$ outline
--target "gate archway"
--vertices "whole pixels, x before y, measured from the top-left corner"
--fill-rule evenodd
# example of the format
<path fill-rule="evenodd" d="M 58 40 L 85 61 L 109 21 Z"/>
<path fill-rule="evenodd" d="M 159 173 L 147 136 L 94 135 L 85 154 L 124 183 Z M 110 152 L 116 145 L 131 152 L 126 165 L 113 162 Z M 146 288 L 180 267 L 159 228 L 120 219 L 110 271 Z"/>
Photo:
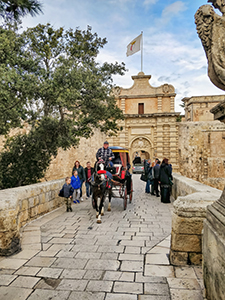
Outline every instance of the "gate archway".
<path fill-rule="evenodd" d="M 132 162 L 135 156 L 140 156 L 142 160 L 143 159 L 148 159 L 153 157 L 153 148 L 151 143 L 150 140 L 144 137 L 137 137 L 131 142 L 130 147 L 130 152 L 132 160 Z"/>

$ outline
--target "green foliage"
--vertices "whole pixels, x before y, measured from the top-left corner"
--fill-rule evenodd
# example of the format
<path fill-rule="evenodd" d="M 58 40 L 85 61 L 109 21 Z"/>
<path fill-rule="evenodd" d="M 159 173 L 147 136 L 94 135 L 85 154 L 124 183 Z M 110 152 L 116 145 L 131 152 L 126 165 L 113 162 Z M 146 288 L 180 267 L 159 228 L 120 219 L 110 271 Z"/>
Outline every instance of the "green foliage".
<path fill-rule="evenodd" d="M 112 76 L 118 74 L 123 75 L 125 71 L 125 64 L 113 64 L 105 63 L 101 65 L 95 61 L 100 50 L 107 43 L 106 39 L 101 39 L 96 33 L 92 34 L 90 26 L 84 31 L 71 29 L 66 31 L 62 28 L 55 30 L 50 24 L 44 25 L 40 24 L 34 28 L 30 28 L 20 35 L 11 29 L 2 29 L 2 42 L 0 46 L 0 69 L 4 71 L 0 76 L 0 110 L 0 133 L 6 133 L 10 128 L 20 125 L 25 121 L 31 125 L 31 132 L 26 135 L 20 135 L 7 141 L 5 149 L 0 158 L 0 165 L 2 182 L 0 186 L 3 188 L 22 185 L 37 182 L 43 175 L 49 165 L 52 155 L 55 156 L 59 147 L 67 149 L 78 144 L 80 137 L 89 138 L 93 133 L 93 128 L 99 128 L 103 133 L 114 134 L 118 131 L 117 120 L 124 118 L 122 112 L 116 105 L 115 99 L 112 93 L 113 83 Z"/>
<path fill-rule="evenodd" d="M 32 16 L 39 15 L 37 14 L 42 13 L 42 6 L 40 2 L 41 1 L 33 0 L 1 0 L 0 3 L 0 16 L 5 19 L 9 21 L 10 20 L 18 20 L 22 17 L 27 16 L 25 15 L 29 14 Z"/>

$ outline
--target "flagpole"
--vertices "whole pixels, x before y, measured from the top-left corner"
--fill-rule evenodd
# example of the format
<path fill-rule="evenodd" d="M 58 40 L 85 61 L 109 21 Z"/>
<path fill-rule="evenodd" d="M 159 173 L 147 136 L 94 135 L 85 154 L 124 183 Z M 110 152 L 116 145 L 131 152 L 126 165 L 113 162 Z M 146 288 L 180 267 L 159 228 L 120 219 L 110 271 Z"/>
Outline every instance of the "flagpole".
<path fill-rule="evenodd" d="M 142 36 L 141 43 L 141 72 L 143 72 L 143 31 L 141 31 Z"/>

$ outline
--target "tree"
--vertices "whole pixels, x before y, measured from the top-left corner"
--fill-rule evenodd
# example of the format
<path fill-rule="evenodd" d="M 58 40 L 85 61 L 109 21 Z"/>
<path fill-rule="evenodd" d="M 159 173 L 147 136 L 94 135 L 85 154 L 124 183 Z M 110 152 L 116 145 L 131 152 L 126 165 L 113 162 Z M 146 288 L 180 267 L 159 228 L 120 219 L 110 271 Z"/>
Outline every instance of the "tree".
<path fill-rule="evenodd" d="M 0 16 L 8 20 L 13 19 L 18 21 L 21 17 L 23 17 L 28 14 L 32 16 L 39 15 L 37 14 L 42 13 L 42 6 L 40 2 L 41 1 L 33 0 L 1 0 L 0 3 Z"/>
<path fill-rule="evenodd" d="M 31 130 L 29 134 L 12 138 L 5 144 L 5 149 L 0 158 L 0 168 L 2 172 L 2 181 L 1 188 L 5 187 L 4 178 L 10 178 L 10 184 L 6 187 L 22 185 L 35 182 L 42 177 L 50 162 L 52 155 L 56 156 L 59 147 L 67 149 L 78 144 L 80 137 L 91 137 L 94 128 L 98 128 L 103 132 L 114 135 L 119 129 L 116 121 L 123 118 L 122 112 L 117 106 L 112 91 L 114 87 L 112 77 L 115 74 L 123 75 L 125 70 L 124 64 L 113 64 L 105 63 L 101 65 L 96 62 L 97 55 L 107 42 L 105 38 L 101 39 L 96 33 L 92 33 L 90 27 L 85 31 L 71 29 L 66 31 L 62 28 L 55 30 L 50 24 L 44 25 L 40 24 L 34 28 L 30 28 L 17 38 L 22 39 L 19 49 L 23 64 L 17 74 L 22 82 L 25 77 L 29 86 L 22 86 L 20 94 L 15 86 L 15 92 L 16 104 L 14 108 L 17 122 L 22 119 L 30 124 Z M 6 132 L 13 122 L 9 112 L 7 120 L 4 119 L 5 124 L 11 124 L 5 127 Z M 22 166 L 35 165 L 37 166 L 29 170 L 29 177 Z M 10 94 L 11 90 L 2 84 L 3 93 Z M 12 62 L 10 70 L 14 71 L 18 69 Z M 8 96 L 9 103 L 13 105 L 10 97 Z M 4 98 L 0 97 L 0 106 Z"/>

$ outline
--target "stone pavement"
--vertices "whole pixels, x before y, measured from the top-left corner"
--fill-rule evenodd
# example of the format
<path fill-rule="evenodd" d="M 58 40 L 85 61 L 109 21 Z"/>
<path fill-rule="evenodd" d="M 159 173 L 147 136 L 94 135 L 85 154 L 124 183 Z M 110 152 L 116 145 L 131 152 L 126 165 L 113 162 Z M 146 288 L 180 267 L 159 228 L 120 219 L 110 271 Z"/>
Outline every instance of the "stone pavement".
<path fill-rule="evenodd" d="M 201 267 L 174 267 L 170 265 L 168 258 L 170 240 L 172 204 L 162 204 L 159 198 L 144 193 L 144 183 L 139 180 L 140 175 L 133 175 L 134 187 L 133 201 L 128 206 L 126 211 L 123 210 L 123 199 L 112 198 L 112 212 L 105 212 L 101 224 L 96 224 L 95 212 L 92 208 L 90 201 L 85 200 L 80 204 L 73 205 L 73 212 L 65 212 L 65 207 L 60 208 L 30 223 L 24 228 L 22 242 L 22 252 L 7 258 L 0 257 L 0 300 L 41 300 L 45 299 L 60 300 L 176 300 L 202 300 L 202 272 Z"/>

